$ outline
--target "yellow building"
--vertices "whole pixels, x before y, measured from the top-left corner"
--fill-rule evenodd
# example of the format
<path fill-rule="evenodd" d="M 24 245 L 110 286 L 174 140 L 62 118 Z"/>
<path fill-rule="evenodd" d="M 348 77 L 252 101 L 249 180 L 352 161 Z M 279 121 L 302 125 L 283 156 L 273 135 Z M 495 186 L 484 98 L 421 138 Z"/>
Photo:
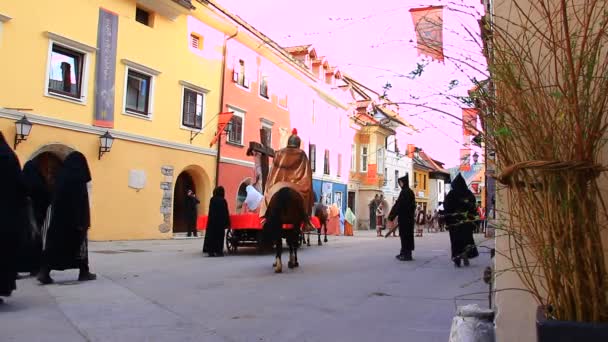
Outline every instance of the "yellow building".
<path fill-rule="evenodd" d="M 429 208 L 430 194 L 429 196 L 430 176 L 430 171 L 433 170 L 426 166 L 423 160 L 416 158 L 413 159 L 414 179 L 414 191 L 417 205 L 421 205 L 425 212 L 428 206 Z"/>
<path fill-rule="evenodd" d="M 199 213 L 205 213 L 215 179 L 216 150 L 208 148 L 217 128 L 217 115 L 220 111 L 222 68 L 222 49 L 226 33 L 234 28 L 201 4 L 183 0 L 61 0 L 32 2 L 18 1 L 0 1 L 0 129 L 9 141 L 16 135 L 15 121 L 25 116 L 34 125 L 28 137 L 17 145 L 16 152 L 22 164 L 36 157 L 51 187 L 58 166 L 70 151 L 78 150 L 87 157 L 93 180 L 89 186 L 92 212 L 91 240 L 173 238 L 173 233 L 185 231 L 183 218 L 185 190 L 192 187 L 201 201 Z M 100 157 L 100 138 L 107 130 L 115 139 L 111 149 Z"/>

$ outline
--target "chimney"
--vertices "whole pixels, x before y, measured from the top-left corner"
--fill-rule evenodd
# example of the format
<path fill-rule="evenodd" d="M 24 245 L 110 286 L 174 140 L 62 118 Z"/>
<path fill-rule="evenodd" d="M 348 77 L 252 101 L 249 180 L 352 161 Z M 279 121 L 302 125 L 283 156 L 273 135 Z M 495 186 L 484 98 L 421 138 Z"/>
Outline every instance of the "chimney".
<path fill-rule="evenodd" d="M 413 144 L 407 144 L 407 154 L 408 158 L 412 158 L 414 157 L 415 145 Z"/>

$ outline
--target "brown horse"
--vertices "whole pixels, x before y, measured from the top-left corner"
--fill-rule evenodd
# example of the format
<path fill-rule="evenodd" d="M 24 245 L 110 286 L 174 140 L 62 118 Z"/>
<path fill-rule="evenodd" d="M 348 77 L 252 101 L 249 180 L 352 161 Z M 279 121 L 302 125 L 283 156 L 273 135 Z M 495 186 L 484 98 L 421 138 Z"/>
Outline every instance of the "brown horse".
<path fill-rule="evenodd" d="M 303 198 L 300 193 L 293 189 L 288 187 L 284 187 L 276 192 L 271 199 L 267 207 L 263 229 L 262 243 L 267 246 L 274 244 L 276 248 L 276 253 L 275 262 L 273 265 L 276 273 L 282 273 L 282 266 L 281 257 L 283 246 L 282 239 L 285 238 L 290 250 L 290 255 L 288 265 L 289 268 L 299 267 L 297 255 L 298 242 L 301 232 L 300 226 L 309 223 L 308 211 L 305 207 Z M 289 225 L 289 228 L 283 229 L 284 225 Z"/>

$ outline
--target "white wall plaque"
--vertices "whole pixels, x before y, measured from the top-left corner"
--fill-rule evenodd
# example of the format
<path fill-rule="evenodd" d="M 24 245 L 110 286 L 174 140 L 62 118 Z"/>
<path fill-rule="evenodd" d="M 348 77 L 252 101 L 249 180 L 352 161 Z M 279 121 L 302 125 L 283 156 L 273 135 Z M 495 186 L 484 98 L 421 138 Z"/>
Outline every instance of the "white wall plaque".
<path fill-rule="evenodd" d="M 144 170 L 130 170 L 129 173 L 129 187 L 135 189 L 140 190 L 144 188 L 145 187 L 146 179 L 146 175 Z"/>

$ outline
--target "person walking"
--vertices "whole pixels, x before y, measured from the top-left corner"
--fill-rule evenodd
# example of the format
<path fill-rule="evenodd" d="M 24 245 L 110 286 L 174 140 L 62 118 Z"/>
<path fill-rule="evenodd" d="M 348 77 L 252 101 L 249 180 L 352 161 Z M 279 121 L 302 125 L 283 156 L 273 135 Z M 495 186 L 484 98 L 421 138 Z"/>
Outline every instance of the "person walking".
<path fill-rule="evenodd" d="M 78 281 L 87 281 L 96 279 L 96 275 L 89 270 L 88 249 L 88 230 L 90 226 L 90 211 L 87 184 L 92 179 L 86 158 L 82 153 L 76 151 L 69 154 L 65 160 L 58 176 L 51 204 L 48 209 L 42 232 L 43 249 L 41 267 L 38 277 L 39 282 L 44 285 L 54 283 L 50 275 L 51 270 L 63 270 L 76 268 L 80 270 Z"/>
<path fill-rule="evenodd" d="M 373 229 L 376 228 L 376 223 L 377 225 L 376 218 L 376 211 L 378 207 L 378 202 L 379 196 L 380 195 L 376 194 L 369 204 L 369 229 Z"/>
<path fill-rule="evenodd" d="M 190 237 L 192 236 L 197 237 L 198 235 L 196 226 L 198 217 L 198 211 L 197 207 L 200 202 L 196 197 L 195 193 L 191 189 L 187 189 L 186 202 L 185 220 L 187 224 L 187 236 Z"/>
<path fill-rule="evenodd" d="M 18 259 L 19 265 L 18 272 L 29 272 L 31 276 L 36 276 L 40 268 L 40 263 L 42 255 L 42 235 L 41 231 L 50 201 L 50 196 L 46 182 L 40 171 L 37 160 L 33 159 L 25 163 L 23 168 L 22 175 L 26 191 L 27 206 L 26 219 L 26 223 L 21 234 L 21 240 Z"/>
<path fill-rule="evenodd" d="M 447 194 L 444 202 L 444 206 L 446 214 L 446 221 L 449 232 L 451 247 L 452 260 L 456 267 L 461 267 L 461 260 L 465 266 L 469 266 L 469 259 L 477 257 L 479 254 L 474 242 L 473 232 L 475 228 L 476 206 L 475 196 L 468 188 L 464 179 L 459 173 L 452 182 L 452 190 Z"/>
<path fill-rule="evenodd" d="M 224 256 L 223 252 L 224 236 L 224 230 L 230 227 L 230 220 L 228 206 L 225 197 L 224 187 L 220 186 L 213 191 L 213 195 L 209 204 L 209 212 L 203 247 L 203 253 L 208 253 L 208 257 L 219 257 Z"/>
<path fill-rule="evenodd" d="M 424 210 L 422 206 L 420 205 L 419 204 L 416 210 L 416 236 L 418 237 L 422 237 L 423 235 L 423 231 L 426 220 L 426 215 Z"/>
<path fill-rule="evenodd" d="M 412 253 L 414 249 L 414 214 L 416 206 L 415 201 L 415 196 L 413 192 L 409 187 L 409 176 L 406 174 L 405 176 L 398 179 L 398 183 L 401 188 L 401 191 L 396 202 L 389 213 L 388 220 L 393 221 L 397 216 L 398 222 L 398 226 L 401 243 L 401 248 L 400 253 L 395 257 L 399 260 L 404 261 L 409 261 L 413 260 Z"/>
<path fill-rule="evenodd" d="M 0 218 L 2 222 L 0 225 L 0 297 L 9 297 L 16 288 L 17 268 L 16 262 L 17 250 L 19 236 L 19 231 L 23 222 L 21 215 L 26 202 L 25 195 L 26 191 L 22 180 L 20 164 L 16 155 L 6 141 L 1 131 L 0 134 L 0 186 L 2 190 L 0 194 Z M 0 305 L 4 299 L 0 298 Z"/>

